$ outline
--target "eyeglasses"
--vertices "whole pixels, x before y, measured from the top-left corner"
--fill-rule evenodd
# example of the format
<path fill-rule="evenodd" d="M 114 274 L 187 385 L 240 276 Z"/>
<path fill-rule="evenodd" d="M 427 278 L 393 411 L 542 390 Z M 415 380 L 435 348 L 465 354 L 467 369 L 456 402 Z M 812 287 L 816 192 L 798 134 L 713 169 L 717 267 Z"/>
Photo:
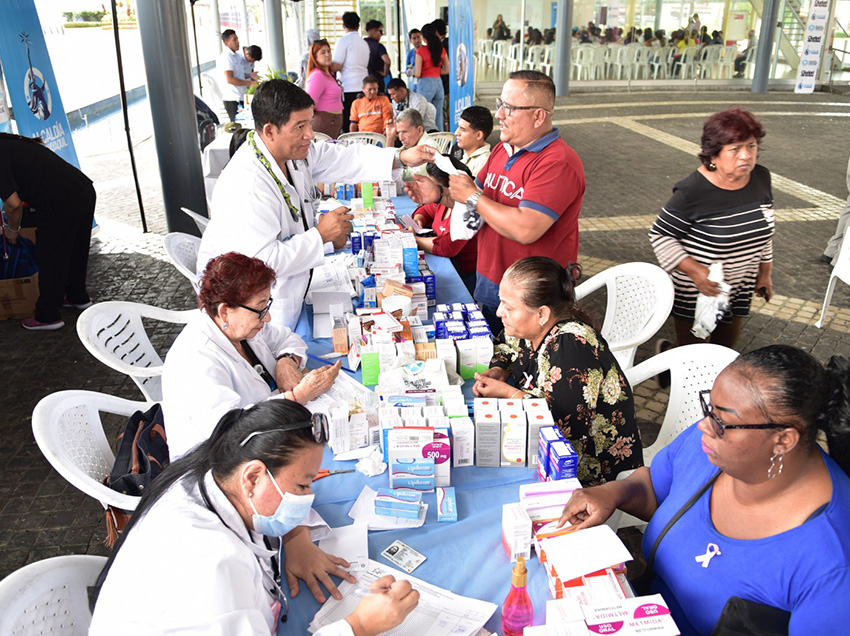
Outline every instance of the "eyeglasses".
<path fill-rule="evenodd" d="M 254 313 L 257 315 L 259 320 L 263 320 L 269 312 L 273 302 L 273 298 L 269 298 L 268 302 L 264 308 L 260 310 L 241 304 L 237 304 L 238 307 L 245 309 Z"/>
<path fill-rule="evenodd" d="M 309 421 L 304 422 L 285 427 L 262 431 L 256 431 L 251 433 L 240 443 L 240 447 L 244 447 L 252 438 L 268 433 L 277 432 L 283 432 L 293 430 L 298 430 L 302 428 L 312 427 L 313 439 L 318 443 L 326 443 L 329 439 L 329 425 L 327 417 L 324 413 L 314 413 Z"/>
<path fill-rule="evenodd" d="M 551 112 L 547 109 L 539 106 L 517 106 L 508 104 L 499 98 L 496 98 L 496 111 L 503 109 L 506 117 L 510 117 L 514 111 L 521 110 L 530 110 L 541 109 L 548 113 Z"/>
<path fill-rule="evenodd" d="M 780 430 L 788 428 L 790 426 L 771 423 L 730 425 L 724 424 L 716 414 L 713 406 L 709 403 L 708 398 L 710 394 L 710 390 L 703 390 L 699 392 L 699 399 L 704 417 L 707 418 L 712 425 L 715 433 L 718 438 L 722 438 L 726 429 L 775 429 Z"/>

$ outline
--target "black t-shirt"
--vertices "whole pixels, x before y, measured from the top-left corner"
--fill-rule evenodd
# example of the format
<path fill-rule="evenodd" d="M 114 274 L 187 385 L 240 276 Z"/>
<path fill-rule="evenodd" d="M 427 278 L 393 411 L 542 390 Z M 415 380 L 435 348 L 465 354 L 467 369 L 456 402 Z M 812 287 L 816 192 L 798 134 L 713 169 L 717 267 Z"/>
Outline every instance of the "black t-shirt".
<path fill-rule="evenodd" d="M 387 50 L 384 45 L 374 38 L 366 37 L 364 39 L 369 46 L 370 51 L 370 55 L 367 67 L 368 75 L 374 76 L 380 80 L 383 78 L 384 62 L 382 56 L 387 54 Z M 379 83 L 379 88 L 383 90 L 383 85 Z"/>
<path fill-rule="evenodd" d="M 36 208 L 48 205 L 51 200 L 59 200 L 73 196 L 82 188 L 89 187 L 92 181 L 84 174 L 44 145 L 14 136 L 0 136 L 0 199 L 6 200 L 14 191 L 24 201 Z"/>

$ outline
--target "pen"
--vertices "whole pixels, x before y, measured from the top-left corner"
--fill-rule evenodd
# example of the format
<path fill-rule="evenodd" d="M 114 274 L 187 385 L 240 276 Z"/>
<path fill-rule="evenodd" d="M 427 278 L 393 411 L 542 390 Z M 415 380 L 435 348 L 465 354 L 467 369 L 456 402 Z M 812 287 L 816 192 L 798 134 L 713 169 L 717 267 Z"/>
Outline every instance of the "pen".
<path fill-rule="evenodd" d="M 322 363 L 331 366 L 336 363 L 324 359 L 309 353 L 307 353 L 307 357 L 311 359 Z M 356 375 L 356 372 L 352 370 L 345 367 L 341 366 L 341 369 L 353 375 Z"/>
<path fill-rule="evenodd" d="M 358 597 L 370 596 L 374 595 L 383 594 L 390 591 L 392 589 L 389 587 L 381 587 L 383 588 L 371 589 L 357 589 L 353 594 Z"/>

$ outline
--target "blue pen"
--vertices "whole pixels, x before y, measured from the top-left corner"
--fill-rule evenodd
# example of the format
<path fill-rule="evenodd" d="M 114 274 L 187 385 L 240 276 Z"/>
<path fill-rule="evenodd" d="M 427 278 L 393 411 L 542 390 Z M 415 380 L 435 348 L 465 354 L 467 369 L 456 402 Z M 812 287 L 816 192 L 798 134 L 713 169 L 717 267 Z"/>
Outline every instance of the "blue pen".
<path fill-rule="evenodd" d="M 308 358 L 309 358 L 327 365 L 332 366 L 336 362 L 331 362 L 322 358 L 309 353 L 307 353 Z M 341 365 L 341 369 L 353 375 L 356 375 L 356 372 Z"/>

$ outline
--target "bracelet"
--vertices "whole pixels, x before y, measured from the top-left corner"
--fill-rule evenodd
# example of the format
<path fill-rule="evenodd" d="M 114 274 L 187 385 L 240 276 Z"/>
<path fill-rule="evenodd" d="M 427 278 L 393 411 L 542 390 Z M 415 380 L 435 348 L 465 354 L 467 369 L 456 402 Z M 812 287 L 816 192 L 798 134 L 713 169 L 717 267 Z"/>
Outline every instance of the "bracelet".
<path fill-rule="evenodd" d="M 6 223 L 4 223 L 4 228 L 9 231 L 16 233 L 18 233 L 21 229 L 21 225 L 20 223 L 17 229 L 13 228 L 9 225 Z"/>
<path fill-rule="evenodd" d="M 519 394 L 523 395 L 523 397 L 525 396 L 525 392 L 521 390 L 517 390 L 511 397 L 510 399 L 513 399 L 517 397 L 517 394 Z"/>
<path fill-rule="evenodd" d="M 395 160 L 401 168 L 402 168 L 406 167 L 401 158 L 402 148 L 396 148 L 395 151 L 394 156 Z"/>

